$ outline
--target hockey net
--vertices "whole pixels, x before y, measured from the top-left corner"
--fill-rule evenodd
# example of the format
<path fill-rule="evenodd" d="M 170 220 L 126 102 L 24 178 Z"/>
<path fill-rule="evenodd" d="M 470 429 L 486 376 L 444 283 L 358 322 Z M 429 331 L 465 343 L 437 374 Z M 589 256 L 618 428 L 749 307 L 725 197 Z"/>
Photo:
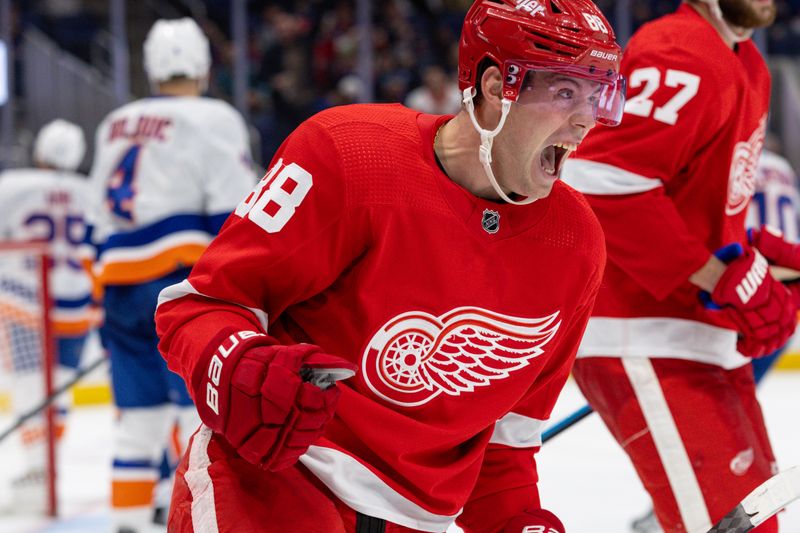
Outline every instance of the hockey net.
<path fill-rule="evenodd" d="M 0 417 L 0 444 L 6 457 L 17 455 L 12 470 L 20 470 L 6 480 L 10 485 L 11 506 L 26 505 L 16 500 L 23 498 L 33 501 L 28 510 L 43 511 L 54 516 L 57 508 L 56 495 L 56 466 L 55 443 L 57 436 L 55 407 L 46 401 L 53 393 L 54 345 L 49 317 L 51 300 L 47 280 L 50 261 L 47 249 L 44 245 L 12 243 L 0 243 L 0 406 L 2 410 Z M 37 407 L 46 406 L 37 412 Z"/>

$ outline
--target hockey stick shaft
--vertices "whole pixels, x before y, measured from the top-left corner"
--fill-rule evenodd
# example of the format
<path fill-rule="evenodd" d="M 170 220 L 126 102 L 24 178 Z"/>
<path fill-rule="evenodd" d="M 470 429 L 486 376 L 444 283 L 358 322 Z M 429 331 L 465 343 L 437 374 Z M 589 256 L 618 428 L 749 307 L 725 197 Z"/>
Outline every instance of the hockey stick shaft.
<path fill-rule="evenodd" d="M 713 526 L 708 533 L 746 533 L 769 519 L 795 500 L 800 499 L 800 466 L 795 466 L 777 474 L 760 485 L 744 498 L 741 503 Z"/>
<path fill-rule="evenodd" d="M 76 375 L 70 380 L 54 390 L 51 394 L 38 404 L 28 411 L 19 416 L 14 423 L 0 434 L 0 444 L 10 435 L 26 422 L 30 419 L 36 416 L 44 410 L 54 401 L 56 397 L 68 390 L 87 375 L 90 372 L 97 368 L 102 364 L 107 361 L 107 357 L 101 357 L 89 365 L 80 369 Z"/>
<path fill-rule="evenodd" d="M 544 443 L 571 427 L 594 412 L 592 408 L 588 405 L 585 405 L 545 430 L 542 435 L 542 443 Z"/>

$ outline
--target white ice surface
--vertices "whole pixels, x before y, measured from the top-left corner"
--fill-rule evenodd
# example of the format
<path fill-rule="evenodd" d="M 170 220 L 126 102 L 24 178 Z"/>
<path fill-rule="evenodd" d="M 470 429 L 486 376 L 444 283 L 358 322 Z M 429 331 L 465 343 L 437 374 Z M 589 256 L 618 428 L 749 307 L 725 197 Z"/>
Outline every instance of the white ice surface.
<path fill-rule="evenodd" d="M 616 445 L 596 415 L 592 415 L 545 445 L 538 459 L 543 504 L 562 518 L 569 533 L 628 533 L 630 521 L 648 508 L 649 500 L 641 488 L 628 459 Z M 112 409 L 108 407 L 78 408 L 71 416 L 63 448 L 62 472 L 58 484 L 61 501 L 61 518 L 57 520 L 9 514 L 6 505 L 10 497 L 5 481 L 19 469 L 19 455 L 15 446 L 7 442 L 0 446 L 0 533 L 109 533 L 109 487 Z M 800 463 L 800 372 L 781 372 L 769 376 L 761 386 L 760 397 L 777 458 L 782 468 Z M 558 403 L 553 417 L 556 421 L 584 403 L 574 384 L 570 381 Z M 781 532 L 800 533 L 800 501 L 781 514 Z M 0 420 L 0 427 L 6 426 L 8 419 Z"/>

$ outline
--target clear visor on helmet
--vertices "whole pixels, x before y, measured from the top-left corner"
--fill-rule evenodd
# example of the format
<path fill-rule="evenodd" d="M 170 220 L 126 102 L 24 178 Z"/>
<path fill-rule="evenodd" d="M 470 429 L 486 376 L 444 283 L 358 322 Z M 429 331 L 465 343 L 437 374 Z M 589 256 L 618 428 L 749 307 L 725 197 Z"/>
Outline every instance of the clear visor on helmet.
<path fill-rule="evenodd" d="M 626 89 L 625 78 L 610 70 L 602 71 L 594 67 L 576 66 L 556 66 L 528 65 L 518 62 L 507 62 L 505 66 L 504 87 L 504 97 L 523 105 L 545 104 L 552 109 L 557 109 L 569 114 L 579 112 L 590 114 L 595 122 L 608 126 L 615 126 L 620 123 L 623 113 Z"/>

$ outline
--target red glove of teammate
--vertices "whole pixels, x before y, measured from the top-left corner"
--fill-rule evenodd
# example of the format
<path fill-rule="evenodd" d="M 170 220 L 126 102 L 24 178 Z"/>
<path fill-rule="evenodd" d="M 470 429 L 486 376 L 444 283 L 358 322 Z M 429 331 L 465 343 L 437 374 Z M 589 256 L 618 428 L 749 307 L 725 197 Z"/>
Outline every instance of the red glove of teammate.
<path fill-rule="evenodd" d="M 338 373 L 355 374 L 357 366 L 341 358 L 323 353 L 319 347 L 307 344 L 291 345 L 279 345 L 275 339 L 255 332 L 238 332 L 225 339 L 207 363 L 198 365 L 193 381 L 197 409 L 203 422 L 226 439 L 244 459 L 265 469 L 275 471 L 291 466 L 322 435 L 325 426 L 332 418 L 341 392 L 335 386 L 324 389 L 300 378 L 309 369 L 324 369 Z"/>
<path fill-rule="evenodd" d="M 565 528 L 562 523 L 552 512 L 542 509 L 529 510 L 511 519 L 503 529 L 502 533 L 565 533 Z"/>
<path fill-rule="evenodd" d="M 752 245 L 760 251 L 771 264 L 790 270 L 784 274 L 788 277 L 783 279 L 784 284 L 790 292 L 796 305 L 800 308 L 800 244 L 791 243 L 784 240 L 781 233 L 768 226 L 763 226 L 758 230 L 749 230 L 749 237 Z"/>
<path fill-rule="evenodd" d="M 800 244 L 793 244 L 784 240 L 780 232 L 763 224 L 760 229 L 753 229 L 749 231 L 749 239 L 752 246 L 759 250 L 770 263 L 779 266 L 798 271 L 800 271 Z"/>
<path fill-rule="evenodd" d="M 771 353 L 784 344 L 795 330 L 797 307 L 788 290 L 770 274 L 766 259 L 760 254 L 748 248 L 743 254 L 729 263 L 711 295 L 711 300 L 716 304 L 725 308 L 741 333 L 737 347 L 742 354 L 754 357 L 760 357 Z"/>

